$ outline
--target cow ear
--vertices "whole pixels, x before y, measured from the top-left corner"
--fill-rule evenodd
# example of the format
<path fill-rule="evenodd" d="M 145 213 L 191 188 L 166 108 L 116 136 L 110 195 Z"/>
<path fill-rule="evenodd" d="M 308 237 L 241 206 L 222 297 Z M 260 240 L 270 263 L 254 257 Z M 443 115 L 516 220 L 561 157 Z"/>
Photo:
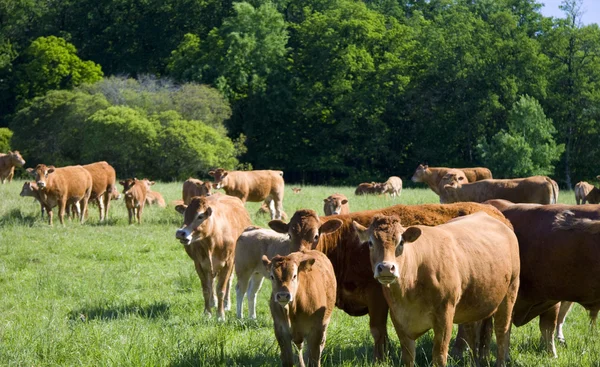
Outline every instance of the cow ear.
<path fill-rule="evenodd" d="M 315 263 L 316 259 L 314 258 L 309 258 L 304 260 L 303 260 L 299 263 L 298 268 L 299 271 L 309 271 L 312 269 L 312 265 Z"/>
<path fill-rule="evenodd" d="M 343 199 L 342 201 L 342 205 L 344 205 L 348 203 L 348 200 L 347 199 Z"/>
<path fill-rule="evenodd" d="M 148 181 L 148 185 L 153 186 L 151 185 L 155 185 L 155 181 Z"/>
<path fill-rule="evenodd" d="M 271 267 L 271 262 L 266 255 L 263 255 L 261 260 L 266 270 L 269 272 Z"/>
<path fill-rule="evenodd" d="M 210 217 L 212 214 L 212 208 L 210 207 L 208 207 L 204 213 L 206 217 Z"/>
<path fill-rule="evenodd" d="M 186 209 L 187 209 L 187 205 L 183 204 L 180 204 L 175 206 L 175 210 L 179 213 L 183 215 L 184 214 Z"/>
<path fill-rule="evenodd" d="M 417 227 L 410 227 L 402 234 L 402 238 L 404 242 L 409 243 L 416 241 L 421 235 L 422 233 L 421 229 Z"/>
<path fill-rule="evenodd" d="M 289 225 L 284 222 L 280 220 L 271 220 L 268 224 L 270 228 L 279 233 L 286 234 L 288 233 L 289 229 Z"/>
<path fill-rule="evenodd" d="M 337 219 L 331 219 L 326 222 L 320 226 L 319 231 L 320 235 L 321 234 L 331 233 L 336 231 L 341 227 L 343 223 L 341 220 Z"/>
<path fill-rule="evenodd" d="M 221 174 L 221 179 L 225 178 L 228 174 L 230 172 L 226 171 L 223 171 L 222 176 Z"/>
<path fill-rule="evenodd" d="M 32 168 L 27 168 L 26 171 L 28 174 L 34 177 L 35 177 L 36 174 L 34 169 Z"/>
<path fill-rule="evenodd" d="M 215 173 L 215 171 L 212 171 L 212 170 L 208 172 L 209 175 L 213 177 L 214 177 Z"/>
<path fill-rule="evenodd" d="M 352 222 L 355 231 L 359 238 L 361 242 L 365 242 L 369 240 L 368 232 L 368 228 L 355 221 Z"/>
<path fill-rule="evenodd" d="M 322 201 L 327 202 L 329 201 L 329 198 L 326 198 Z"/>
<path fill-rule="evenodd" d="M 48 174 L 53 173 L 55 171 L 55 167 L 53 166 L 48 166 Z"/>
<path fill-rule="evenodd" d="M 124 187 L 125 185 L 125 181 L 119 181 L 119 184 L 123 185 Z"/>

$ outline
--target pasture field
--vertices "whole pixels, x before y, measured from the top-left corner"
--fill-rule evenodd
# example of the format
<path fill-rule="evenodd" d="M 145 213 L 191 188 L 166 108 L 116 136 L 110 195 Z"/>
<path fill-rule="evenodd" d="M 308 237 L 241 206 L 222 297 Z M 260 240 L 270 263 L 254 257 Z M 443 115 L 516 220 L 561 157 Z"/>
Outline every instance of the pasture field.
<path fill-rule="evenodd" d="M 40 206 L 31 199 L 19 197 L 23 180 L 0 186 L 0 366 L 271 366 L 279 364 L 279 351 L 274 335 L 267 301 L 270 294 L 270 284 L 266 280 L 259 296 L 256 321 L 235 318 L 235 291 L 231 291 L 233 307 L 223 324 L 204 316 L 200 282 L 192 263 L 175 237 L 175 231 L 183 221 L 170 204 L 166 209 L 146 206 L 142 225 L 128 225 L 126 210 L 123 201 L 113 201 L 107 224 L 99 224 L 97 209 L 91 206 L 88 221 L 83 226 L 69 220 L 64 228 L 56 222 L 53 228 L 40 218 Z M 596 334 L 589 329 L 587 314 L 578 304 L 569 316 L 565 329 L 568 347 L 558 347 L 559 358 L 555 360 L 547 356 L 539 344 L 540 335 L 536 321 L 520 328 L 513 328 L 511 343 L 512 366 L 600 366 L 600 345 Z M 336 309 L 330 323 L 322 362 L 324 366 L 371 366 L 372 344 L 367 317 L 351 317 Z M 290 217 L 297 208 L 312 208 L 322 213 L 323 198 L 335 192 L 347 194 L 352 211 L 384 207 L 397 203 L 414 204 L 438 202 L 437 196 L 427 188 L 405 189 L 399 199 L 380 197 L 354 197 L 354 187 L 305 186 L 299 194 L 293 194 L 288 184 L 284 200 L 284 209 Z M 429 366 L 433 335 L 431 331 L 417 341 L 418 366 Z M 167 203 L 181 198 L 181 183 L 157 183 L 153 188 L 163 194 Z M 392 343 L 388 365 L 400 365 L 400 351 L 398 339 L 390 323 L 388 329 Z M 269 218 L 255 216 L 260 203 L 247 203 L 255 225 L 266 226 Z M 573 192 L 561 192 L 560 202 L 574 204 Z"/>

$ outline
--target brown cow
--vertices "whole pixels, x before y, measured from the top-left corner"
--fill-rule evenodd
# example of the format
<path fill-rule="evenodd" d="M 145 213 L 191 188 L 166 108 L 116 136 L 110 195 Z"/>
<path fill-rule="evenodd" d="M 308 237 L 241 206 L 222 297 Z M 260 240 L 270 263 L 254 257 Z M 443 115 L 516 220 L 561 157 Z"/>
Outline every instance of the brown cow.
<path fill-rule="evenodd" d="M 204 181 L 190 177 L 183 183 L 182 194 L 182 198 L 185 205 L 188 205 L 192 197 L 199 196 L 210 196 L 212 193 L 212 183 L 209 181 Z"/>
<path fill-rule="evenodd" d="M 336 289 L 335 274 L 330 260 L 322 253 L 317 251 L 292 252 L 289 256 L 277 256 L 270 261 L 267 256 L 263 256 L 264 267 L 269 272 L 272 285 L 272 295 L 269 302 L 272 317 L 274 321 L 274 331 L 281 351 L 280 358 L 284 367 L 293 366 L 293 351 L 292 342 L 296 345 L 299 351 L 299 365 L 304 367 L 304 359 L 308 359 L 308 367 L 320 367 L 320 359 L 322 351 L 325 345 L 327 328 L 335 305 Z M 301 355 L 304 339 L 307 345 L 305 358 Z"/>
<path fill-rule="evenodd" d="M 359 184 L 355 191 L 355 195 L 379 195 L 383 194 L 386 190 L 385 184 L 381 183 L 372 182 L 370 183 L 363 183 Z"/>
<path fill-rule="evenodd" d="M 336 275 L 338 286 L 336 306 L 352 316 L 369 315 L 370 330 L 375 342 L 374 356 L 377 361 L 383 358 L 388 341 L 386 326 L 388 309 L 380 283 L 374 279 L 369 258 L 369 247 L 362 245 L 352 225 L 353 220 L 367 227 L 376 214 L 398 215 L 406 225 L 436 225 L 444 223 L 453 218 L 480 211 L 484 212 L 510 225 L 498 210 L 488 205 L 473 203 L 459 203 L 444 205 L 436 204 L 414 205 L 397 205 L 383 209 L 356 212 L 348 214 L 321 218 L 313 210 L 298 210 L 287 224 L 277 220 L 269 222 L 269 226 L 278 232 L 289 234 L 291 239 L 291 252 L 303 249 L 316 249 L 324 252 L 332 262 Z M 334 230 L 337 225 L 333 220 L 342 222 L 341 229 Z"/>
<path fill-rule="evenodd" d="M 130 178 L 119 182 L 124 187 L 123 190 L 124 200 L 128 211 L 129 225 L 133 224 L 134 217 L 136 217 L 138 224 L 141 224 L 141 220 L 146 200 L 147 192 L 147 185 L 142 181 L 135 178 Z"/>
<path fill-rule="evenodd" d="M 432 167 L 420 164 L 415 171 L 412 177 L 412 182 L 423 182 L 427 184 L 429 188 L 439 195 L 439 184 L 442 179 L 448 172 L 448 170 L 455 169 L 462 171 L 469 182 L 474 182 L 486 179 L 493 179 L 490 169 L 484 167 L 462 168 Z"/>
<path fill-rule="evenodd" d="M 558 197 L 558 187 L 551 179 L 545 176 L 534 176 L 526 178 L 512 179 L 489 179 L 470 183 L 466 183 L 463 175 L 454 171 L 445 175 L 440 184 L 440 203 L 468 202 L 482 202 L 493 199 L 503 199 L 518 203 L 526 203 L 555 204 Z"/>
<path fill-rule="evenodd" d="M 213 176 L 215 180 L 215 185 L 217 189 L 224 189 L 227 195 L 234 196 L 240 198 L 244 204 L 246 201 L 255 202 L 259 202 L 269 198 L 273 200 L 273 206 L 271 209 L 271 219 L 282 219 L 284 188 L 283 171 L 267 170 L 241 171 L 227 171 L 220 168 L 213 171 L 209 171 L 209 175 Z"/>
<path fill-rule="evenodd" d="M 514 309 L 513 322 L 516 326 L 522 326 L 539 315 L 542 335 L 549 352 L 556 356 L 553 334 L 556 328 L 560 301 L 578 302 L 589 311 L 593 319 L 600 308 L 600 252 L 598 246 L 598 234 L 600 230 L 600 205 L 549 205 L 541 206 L 516 204 L 503 209 L 503 214 L 510 220 L 519 241 L 521 264 L 521 284 Z"/>
<path fill-rule="evenodd" d="M 99 208 L 100 222 L 107 218 L 108 212 L 113 191 L 116 187 L 116 173 L 113 167 L 105 161 L 101 161 L 81 166 L 91 174 L 93 184 L 90 199 L 96 202 Z"/>
<path fill-rule="evenodd" d="M 290 254 L 290 241 L 288 236 L 283 234 L 278 233 L 270 229 L 266 229 L 250 226 L 244 230 L 237 240 L 235 252 L 235 271 L 237 279 L 236 289 L 237 299 L 237 318 L 243 318 L 243 299 L 246 294 L 248 299 L 249 318 L 256 319 L 256 296 L 261 287 L 264 278 L 270 275 L 266 272 L 262 262 L 263 255 L 272 258 L 278 255 L 284 256 Z"/>
<path fill-rule="evenodd" d="M 58 204 L 59 210 L 59 219 L 61 224 L 64 225 L 64 217 L 66 209 L 68 205 L 74 204 L 81 223 L 85 221 L 85 213 L 87 209 L 88 201 L 90 197 L 93 185 L 91 174 L 81 166 L 70 166 L 58 168 L 42 164 L 38 164 L 35 169 L 36 184 L 39 188 L 38 192 L 40 199 L 48 213 L 49 224 L 52 225 L 53 214 L 51 209 Z"/>
<path fill-rule="evenodd" d="M 509 350 L 509 333 L 512 309 L 516 298 L 519 285 L 519 254 L 517 238 L 511 229 L 502 222 L 483 213 L 475 213 L 435 227 L 419 226 L 403 228 L 398 216 L 376 215 L 368 228 L 354 221 L 354 226 L 360 238 L 368 244 L 374 277 L 384 286 L 384 294 L 390 307 L 393 323 L 401 343 L 403 363 L 408 366 L 413 366 L 416 355 L 415 340 L 430 329 L 434 330 L 432 361 L 434 365 L 445 367 L 453 324 L 472 323 L 494 315 L 495 327 L 498 348 L 497 365 L 505 365 Z M 476 340 L 470 339 L 469 344 L 474 347 Z"/>
<path fill-rule="evenodd" d="M 331 195 L 324 200 L 324 212 L 326 216 L 333 215 L 346 214 L 350 213 L 348 202 L 348 200 L 345 195 L 336 193 Z"/>
<path fill-rule="evenodd" d="M 10 151 L 6 154 L 0 153 L 0 179 L 3 185 L 7 179 L 9 183 L 13 180 L 15 166 L 22 167 L 26 163 L 22 156 L 20 155 L 19 151 Z"/>
<path fill-rule="evenodd" d="M 250 218 L 242 202 L 237 198 L 225 195 L 213 195 L 206 197 L 193 197 L 188 206 L 180 205 L 176 209 L 184 214 L 184 224 L 176 233 L 176 237 L 183 245 L 188 255 L 194 262 L 196 271 L 201 281 L 205 305 L 205 313 L 210 315 L 210 310 L 215 304 L 215 290 L 213 284 L 214 278 L 217 277 L 217 290 L 216 294 L 218 298 L 217 311 L 219 320 L 225 320 L 225 309 L 230 309 L 230 289 L 234 264 L 234 256 L 237 239 L 251 223 Z"/>
<path fill-rule="evenodd" d="M 41 198 L 40 197 L 39 193 L 39 189 L 37 185 L 34 181 L 28 182 L 30 181 L 26 181 L 23 185 L 20 195 L 21 197 L 25 197 L 27 196 L 32 197 L 40 203 L 41 209 L 41 216 L 43 219 L 44 215 L 44 212 L 47 211 Z"/>
<path fill-rule="evenodd" d="M 383 184 L 385 188 L 384 195 L 385 193 L 389 194 L 392 197 L 400 196 L 402 189 L 402 181 L 400 177 L 394 176 L 390 176 L 387 181 Z"/>

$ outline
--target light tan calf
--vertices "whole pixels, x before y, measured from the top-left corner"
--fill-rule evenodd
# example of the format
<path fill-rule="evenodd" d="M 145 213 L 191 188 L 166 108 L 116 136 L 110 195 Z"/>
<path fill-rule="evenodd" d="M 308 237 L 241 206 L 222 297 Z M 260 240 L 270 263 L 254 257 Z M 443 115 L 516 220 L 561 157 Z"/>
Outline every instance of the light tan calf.
<path fill-rule="evenodd" d="M 308 367 L 315 367 L 320 366 L 321 353 L 325 345 L 327 328 L 336 302 L 336 279 L 332 265 L 328 258 L 321 252 L 312 250 L 304 252 L 295 252 L 285 257 L 277 256 L 270 261 L 265 255 L 263 258 L 264 266 L 269 273 L 272 284 L 272 293 L 269 303 L 271 312 L 274 322 L 275 335 L 281 351 L 280 357 L 283 367 L 293 367 L 293 342 L 299 350 L 299 365 L 304 367 L 304 359 L 308 359 Z M 304 358 L 302 354 L 304 340 L 307 345 Z"/>
<path fill-rule="evenodd" d="M 346 214 L 350 213 L 349 207 L 348 200 L 345 195 L 336 193 L 331 195 L 324 200 L 324 212 L 326 216 L 333 215 Z"/>
<path fill-rule="evenodd" d="M 368 229 L 355 221 L 354 226 L 361 239 L 368 242 L 373 273 L 375 278 L 384 286 L 383 290 L 391 310 L 393 323 L 401 343 L 403 364 L 413 367 L 416 354 L 414 341 L 430 329 L 434 330 L 432 362 L 438 366 L 445 366 L 453 324 L 469 324 L 464 327 L 474 328 L 474 323 L 493 314 L 498 348 L 497 365 L 504 366 L 508 357 L 511 313 L 518 294 L 520 268 L 518 241 L 512 230 L 503 223 L 483 213 L 474 213 L 435 227 L 418 226 L 403 228 L 397 216 L 376 215 Z M 470 332 L 471 339 L 466 342 L 475 347 L 474 333 Z"/>
<path fill-rule="evenodd" d="M 135 178 L 130 178 L 119 182 L 124 187 L 123 191 L 124 199 L 128 212 L 129 224 L 133 224 L 134 216 L 137 220 L 138 224 L 141 224 L 143 211 L 145 205 L 147 193 L 147 187 L 144 182 Z"/>
<path fill-rule="evenodd" d="M 199 196 L 210 196 L 212 193 L 212 183 L 209 181 L 204 181 L 190 177 L 183 183 L 182 194 L 182 198 L 185 205 L 188 205 L 192 197 Z"/>
<path fill-rule="evenodd" d="M 243 232 L 252 222 L 243 204 L 238 198 L 224 195 L 213 195 L 206 197 L 193 197 L 188 206 L 180 205 L 176 209 L 184 214 L 184 222 L 181 228 L 176 231 L 176 238 L 182 243 L 187 254 L 194 262 L 196 271 L 201 281 L 205 305 L 205 313 L 210 315 L 211 309 L 215 304 L 215 290 L 213 284 L 215 276 L 217 280 L 217 312 L 219 321 L 225 319 L 225 309 L 230 309 L 230 290 L 233 270 L 236 241 Z"/>
<path fill-rule="evenodd" d="M 44 204 L 41 199 L 39 193 L 39 189 L 37 185 L 34 181 L 28 182 L 30 181 L 26 181 L 23 185 L 20 195 L 21 197 L 25 197 L 27 196 L 32 197 L 40 203 L 41 209 L 41 216 L 43 219 L 44 215 L 44 212 L 47 211 L 44 206 Z"/>
<path fill-rule="evenodd" d="M 264 277 L 270 276 L 263 266 L 262 259 L 263 255 L 272 258 L 278 255 L 284 256 L 290 254 L 290 241 L 288 235 L 280 234 L 270 229 L 266 229 L 250 226 L 240 236 L 237 241 L 235 252 L 235 269 L 237 280 L 236 288 L 237 300 L 237 318 L 243 318 L 243 301 L 245 293 L 248 299 L 249 318 L 256 319 L 256 296 L 261 287 Z"/>
<path fill-rule="evenodd" d="M 574 190 L 577 205 L 584 204 L 586 204 L 586 197 L 594 187 L 594 186 L 584 181 L 580 181 L 575 185 Z"/>
<path fill-rule="evenodd" d="M 224 189 L 227 195 L 234 196 L 240 198 L 244 204 L 246 201 L 255 202 L 259 202 L 269 198 L 273 200 L 273 205 L 271 211 L 271 219 L 282 219 L 284 188 L 283 171 L 267 170 L 243 171 L 229 171 L 219 168 L 214 171 L 208 173 L 215 178 L 214 184 L 217 189 Z"/>
<path fill-rule="evenodd" d="M 116 173 L 113 167 L 105 161 L 103 161 L 81 166 L 89 172 L 92 178 L 92 192 L 89 200 L 95 201 L 97 203 L 99 210 L 100 222 L 107 218 L 112 194 L 114 189 L 116 189 Z"/>
<path fill-rule="evenodd" d="M 443 177 L 447 174 L 449 170 L 454 169 L 461 170 L 469 182 L 474 182 L 486 179 L 493 179 L 490 169 L 484 167 L 462 168 L 432 167 L 427 166 L 429 165 L 419 165 L 412 176 L 412 182 L 422 182 L 427 184 L 429 188 L 439 195 L 439 184 Z"/>
<path fill-rule="evenodd" d="M 59 210 L 59 219 L 61 224 L 64 225 L 64 217 L 66 209 L 68 205 L 74 204 L 80 223 L 84 223 L 88 202 L 92 189 L 92 178 L 89 172 L 81 166 L 70 166 L 57 168 L 40 164 L 35 168 L 36 183 L 39 188 L 38 192 L 40 198 L 48 212 L 49 224 L 52 225 L 53 214 L 51 209 L 58 204 Z"/>
<path fill-rule="evenodd" d="M 524 203 L 555 204 L 558 197 L 558 188 L 554 181 L 545 176 L 534 176 L 525 178 L 511 179 L 490 179 L 469 183 L 465 183 L 464 177 L 456 173 L 448 173 L 440 183 L 440 203 L 468 202 L 482 202 L 494 199 L 504 199 L 516 203 Z"/>
<path fill-rule="evenodd" d="M 385 189 L 384 193 L 390 194 L 391 198 L 392 197 L 400 196 L 402 189 L 402 179 L 396 176 L 392 176 L 388 178 L 388 179 L 384 184 Z"/>
<path fill-rule="evenodd" d="M 151 186 L 155 185 L 155 181 L 151 181 L 146 178 L 142 180 L 145 184 L 147 189 L 146 200 L 146 204 L 151 205 L 156 205 L 162 208 L 166 208 L 166 203 L 162 195 L 158 192 L 151 189 Z"/>
<path fill-rule="evenodd" d="M 10 151 L 6 154 L 0 153 L 0 179 L 3 185 L 7 180 L 9 183 L 12 181 L 14 174 L 14 168 L 23 166 L 26 162 L 20 154 L 19 151 Z"/>

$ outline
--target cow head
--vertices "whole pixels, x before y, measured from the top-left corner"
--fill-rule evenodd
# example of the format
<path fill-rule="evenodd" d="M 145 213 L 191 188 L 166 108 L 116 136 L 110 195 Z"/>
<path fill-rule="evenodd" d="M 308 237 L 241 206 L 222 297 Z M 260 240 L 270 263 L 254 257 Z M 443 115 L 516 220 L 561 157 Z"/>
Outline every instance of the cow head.
<path fill-rule="evenodd" d="M 132 188 L 140 181 L 136 179 L 138 178 L 128 178 L 128 179 L 118 182 L 123 186 L 123 190 L 122 192 L 126 197 L 132 195 L 131 192 Z"/>
<path fill-rule="evenodd" d="M 53 166 L 47 166 L 43 164 L 38 164 L 34 170 L 35 174 L 35 179 L 37 184 L 40 189 L 44 189 L 45 188 L 47 184 L 47 180 L 48 176 L 54 172 L 55 172 L 55 167 Z"/>
<path fill-rule="evenodd" d="M 415 241 L 421 234 L 421 230 L 416 227 L 403 228 L 400 223 L 400 217 L 394 216 L 376 215 L 368 228 L 355 221 L 354 220 L 353 225 L 361 241 L 368 242 L 370 253 L 370 258 L 374 274 L 374 278 L 384 285 L 388 285 L 397 281 L 400 273 L 398 258 L 402 256 L 405 244 Z"/>
<path fill-rule="evenodd" d="M 151 189 L 151 186 L 155 185 L 155 181 L 150 181 L 149 179 L 145 178 L 141 180 L 146 186 L 148 191 L 149 190 Z"/>
<path fill-rule="evenodd" d="M 342 225 L 342 221 L 338 219 L 331 219 L 325 222 L 322 222 L 315 211 L 308 209 L 303 209 L 295 212 L 288 225 L 280 220 L 273 220 L 269 222 L 269 226 L 277 232 L 289 235 L 291 240 L 291 252 L 297 251 L 314 249 L 317 245 L 321 234 L 336 232 Z"/>
<path fill-rule="evenodd" d="M 424 180 L 431 172 L 426 164 L 419 164 L 419 165 L 416 169 L 411 179 L 414 182 L 423 182 Z"/>
<path fill-rule="evenodd" d="M 113 186 L 111 190 L 110 197 L 111 200 L 117 200 L 121 199 L 121 195 L 118 190 L 116 186 Z"/>
<path fill-rule="evenodd" d="M 328 198 L 324 199 L 324 213 L 330 213 L 333 215 L 340 215 L 342 208 L 342 206 L 348 203 L 348 200 L 343 196 L 338 194 L 334 194 L 329 196 Z"/>
<path fill-rule="evenodd" d="M 263 264 L 270 275 L 272 286 L 272 291 L 273 301 L 285 308 L 290 303 L 294 302 L 297 292 L 299 283 L 298 278 L 298 273 L 311 270 L 312 266 L 315 262 L 315 258 L 306 255 L 302 253 L 295 253 L 288 256 L 276 256 L 270 261 L 265 254 L 262 258 Z"/>
<path fill-rule="evenodd" d="M 22 166 L 26 163 L 25 161 L 19 152 L 20 151 L 9 151 L 8 154 L 10 157 L 11 161 L 13 165 L 21 167 Z"/>
<path fill-rule="evenodd" d="M 453 169 L 448 171 L 447 175 L 444 175 L 439 184 L 440 200 L 441 203 L 449 203 L 459 201 L 457 196 L 458 194 L 457 190 L 461 188 L 464 183 L 469 183 L 463 171 L 461 170 Z"/>
<path fill-rule="evenodd" d="M 36 196 L 36 192 L 38 191 L 38 186 L 34 183 L 36 182 L 30 182 L 28 181 L 23 184 L 23 186 L 21 191 L 19 195 L 23 197 L 28 196 Z"/>
<path fill-rule="evenodd" d="M 223 187 L 227 185 L 227 177 L 229 172 L 221 168 L 219 168 L 215 170 L 208 173 L 210 176 L 214 177 L 214 181 L 216 189 L 220 189 Z"/>
<path fill-rule="evenodd" d="M 184 223 L 181 228 L 176 231 L 176 237 L 183 245 L 188 245 L 200 239 L 202 235 L 201 231 L 208 221 L 213 213 L 213 211 L 205 197 L 194 197 L 192 199 L 187 207 L 183 205 L 178 205 L 176 208 L 180 213 L 183 209 Z"/>
<path fill-rule="evenodd" d="M 212 195 L 212 184 L 209 180 L 204 182 L 194 182 L 199 191 L 197 196 L 208 196 Z"/>

